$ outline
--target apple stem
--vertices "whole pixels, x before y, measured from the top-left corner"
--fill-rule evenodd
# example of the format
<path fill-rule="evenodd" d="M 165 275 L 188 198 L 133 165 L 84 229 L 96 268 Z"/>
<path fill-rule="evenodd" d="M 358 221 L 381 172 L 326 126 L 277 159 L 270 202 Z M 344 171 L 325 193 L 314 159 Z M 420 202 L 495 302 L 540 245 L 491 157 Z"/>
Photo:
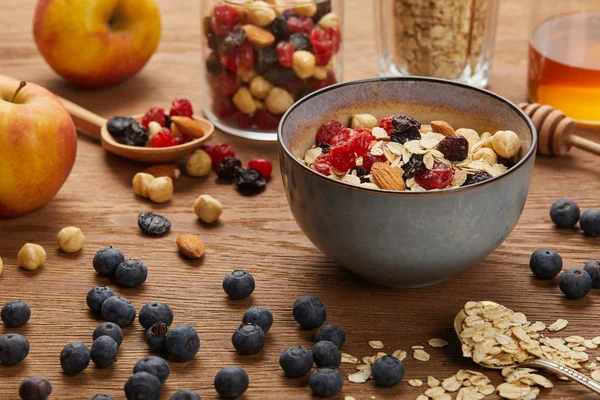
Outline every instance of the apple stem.
<path fill-rule="evenodd" d="M 27 84 L 27 82 L 23 81 L 21 81 L 18 88 L 16 90 L 12 97 L 11 102 L 13 103 L 15 102 L 16 98 L 20 92 Z"/>

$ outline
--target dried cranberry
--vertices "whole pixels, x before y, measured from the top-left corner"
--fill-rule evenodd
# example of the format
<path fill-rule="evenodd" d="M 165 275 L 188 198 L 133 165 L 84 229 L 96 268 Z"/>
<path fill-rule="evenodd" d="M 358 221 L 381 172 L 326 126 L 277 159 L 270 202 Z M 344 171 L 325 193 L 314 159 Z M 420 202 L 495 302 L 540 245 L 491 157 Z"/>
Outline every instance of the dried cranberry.
<path fill-rule="evenodd" d="M 300 91 L 304 89 L 306 89 L 306 81 L 302 79 L 295 77 L 292 81 L 281 85 L 279 86 L 291 94 L 296 98 L 300 98 L 298 96 Z"/>
<path fill-rule="evenodd" d="M 256 69 L 258 73 L 262 74 L 268 70 L 278 65 L 279 64 L 278 55 L 274 47 L 272 46 L 268 46 L 258 50 L 257 62 Z"/>
<path fill-rule="evenodd" d="M 352 149 L 352 144 L 349 142 L 344 142 L 338 144 L 331 147 L 329 154 L 331 160 L 331 164 L 337 171 L 342 172 L 346 172 L 353 168 L 356 164 L 356 158 L 354 153 Z"/>
<path fill-rule="evenodd" d="M 370 180 L 364 177 L 370 173 L 363 167 L 361 166 L 355 166 L 352 171 L 356 171 L 356 175 L 359 179 L 360 178 L 361 183 L 370 182 Z"/>
<path fill-rule="evenodd" d="M 190 101 L 186 99 L 177 99 L 177 98 L 172 101 L 170 112 L 170 116 L 178 116 L 193 117 L 193 109 Z"/>
<path fill-rule="evenodd" d="M 216 34 L 220 36 L 227 36 L 231 32 L 238 21 L 238 14 L 236 10 L 232 7 L 226 5 L 218 4 L 213 8 L 213 13 L 214 17 L 213 22 L 211 25 Z"/>
<path fill-rule="evenodd" d="M 398 143 L 403 144 L 408 141 L 421 139 L 420 128 L 420 122 L 412 118 L 406 116 L 402 116 L 398 115 L 392 117 L 392 125 L 394 129 L 390 136 L 391 140 Z"/>
<path fill-rule="evenodd" d="M 291 34 L 289 40 L 294 46 L 297 51 L 304 50 L 308 51 L 312 51 L 312 46 L 308 34 L 300 32 L 301 33 L 295 33 Z"/>
<path fill-rule="evenodd" d="M 217 168 L 216 172 L 219 178 L 227 180 L 233 180 L 235 169 L 241 168 L 242 164 L 240 160 L 234 157 L 226 157 L 221 160 Z"/>
<path fill-rule="evenodd" d="M 213 111 L 219 119 L 226 120 L 232 116 L 235 112 L 237 110 L 235 106 L 229 97 L 222 97 L 216 96 L 213 101 Z"/>
<path fill-rule="evenodd" d="M 315 61 L 316 65 L 321 66 L 326 66 L 332 58 L 333 54 L 332 50 L 316 53 L 314 54 L 315 58 Z"/>
<path fill-rule="evenodd" d="M 431 170 L 426 169 L 415 176 L 415 181 L 422 187 L 427 190 L 438 189 L 442 189 L 448 186 L 452 182 L 453 176 L 453 171 L 451 166 L 441 162 L 436 162 Z"/>
<path fill-rule="evenodd" d="M 237 25 L 227 36 L 223 41 L 222 46 L 223 51 L 227 53 L 234 51 L 237 47 L 241 46 L 244 42 L 247 36 L 246 32 L 241 26 Z"/>
<path fill-rule="evenodd" d="M 276 42 L 277 42 L 289 39 L 290 31 L 286 18 L 282 15 L 276 17 L 273 21 L 267 28 L 274 36 Z"/>
<path fill-rule="evenodd" d="M 332 138 L 341 132 L 346 127 L 337 120 L 332 120 L 323 124 L 319 129 L 316 135 L 316 143 L 331 143 Z"/>
<path fill-rule="evenodd" d="M 324 155 L 318 156 L 314 165 L 315 170 L 324 175 L 328 176 L 330 175 L 331 159 L 329 155 L 330 154 L 326 154 Z"/>
<path fill-rule="evenodd" d="M 291 42 L 282 41 L 277 44 L 276 49 L 278 56 L 280 65 L 287 68 L 291 68 L 293 63 L 293 56 L 295 49 L 294 45 Z"/>
<path fill-rule="evenodd" d="M 255 169 L 261 173 L 261 175 L 267 179 L 271 176 L 273 166 L 271 161 L 266 159 L 252 159 L 252 160 L 248 162 L 248 167 L 254 169 Z"/>
<path fill-rule="evenodd" d="M 229 157 L 235 157 L 235 153 L 233 149 L 230 145 L 226 143 L 221 143 L 223 144 L 218 144 L 212 147 L 211 151 L 208 153 L 211 157 L 213 168 L 217 168 L 220 163 L 224 158 Z"/>
<path fill-rule="evenodd" d="M 333 45 L 331 37 L 327 31 L 318 26 L 311 30 L 310 37 L 310 42 L 316 53 L 329 52 L 332 50 Z"/>
<path fill-rule="evenodd" d="M 386 117 L 381 119 L 380 120 L 378 126 L 379 127 L 385 130 L 390 136 L 394 129 L 392 122 L 393 117 Z"/>
<path fill-rule="evenodd" d="M 281 116 L 274 115 L 263 109 L 259 110 L 255 114 L 255 123 L 259 129 L 267 131 L 272 131 L 277 129 Z"/>
<path fill-rule="evenodd" d="M 258 170 L 250 168 L 239 168 L 234 171 L 234 180 L 238 188 L 242 190 L 249 190 L 256 191 L 261 190 L 265 187 L 267 182 L 265 178 L 260 173 Z"/>
<path fill-rule="evenodd" d="M 154 107 L 149 109 L 143 117 L 141 122 L 144 127 L 148 128 L 149 123 L 153 121 L 158 122 L 161 126 L 165 126 L 166 122 L 164 108 Z"/>
<path fill-rule="evenodd" d="M 215 91 L 218 95 L 225 96 L 232 95 L 236 93 L 239 88 L 239 84 L 237 80 L 236 76 L 233 72 L 229 71 L 224 71 L 215 78 L 213 85 Z"/>
<path fill-rule="evenodd" d="M 329 143 L 323 142 L 321 142 L 317 144 L 317 148 L 318 147 L 322 149 L 322 154 L 326 154 L 329 153 L 331 147 Z"/>
<path fill-rule="evenodd" d="M 239 46 L 237 52 L 236 61 L 238 68 L 248 69 L 252 69 L 255 63 L 255 59 L 254 46 L 250 42 L 246 42 Z"/>
<path fill-rule="evenodd" d="M 485 171 L 477 171 L 475 174 L 471 175 L 467 175 L 467 179 L 465 181 L 462 186 L 465 186 L 470 185 L 488 180 L 492 178 L 492 175 Z"/>
<path fill-rule="evenodd" d="M 350 139 L 358 133 L 354 130 L 350 128 L 343 128 L 340 132 L 331 139 L 330 143 L 332 147 L 350 142 Z M 352 150 L 351 147 L 350 150 Z"/>
<path fill-rule="evenodd" d="M 352 149 L 357 156 L 363 156 L 368 150 L 373 138 L 372 134 L 366 130 L 362 130 L 352 137 L 351 141 Z"/>
<path fill-rule="evenodd" d="M 303 33 L 310 34 L 310 33 L 314 26 L 312 19 L 304 17 L 293 16 L 289 18 L 288 17 L 287 22 L 290 32 L 295 33 Z"/>
<path fill-rule="evenodd" d="M 384 162 L 388 159 L 383 155 L 374 155 L 368 152 L 363 155 L 363 167 L 369 172 L 370 172 L 373 164 L 379 162 Z"/>
<path fill-rule="evenodd" d="M 337 54 L 340 48 L 341 42 L 342 41 L 340 29 L 336 27 L 332 27 L 327 30 L 327 31 L 332 41 L 332 49 L 334 54 Z"/>
<path fill-rule="evenodd" d="M 422 171 L 426 169 L 423 160 L 423 155 L 413 154 L 410 159 L 402 168 L 404 172 L 403 177 L 405 180 L 413 177 Z"/>
<path fill-rule="evenodd" d="M 437 148 L 449 161 L 462 161 L 467 157 L 469 145 L 468 141 L 465 137 L 461 136 L 447 136 L 438 143 Z"/>
<path fill-rule="evenodd" d="M 166 128 L 163 128 L 152 138 L 151 142 L 151 146 L 157 148 L 176 146 L 178 144 L 170 130 Z"/>
<path fill-rule="evenodd" d="M 237 56 L 235 52 L 230 52 L 232 53 L 227 53 L 222 55 L 221 58 L 221 62 L 227 69 L 235 72 L 238 68 L 237 61 Z"/>

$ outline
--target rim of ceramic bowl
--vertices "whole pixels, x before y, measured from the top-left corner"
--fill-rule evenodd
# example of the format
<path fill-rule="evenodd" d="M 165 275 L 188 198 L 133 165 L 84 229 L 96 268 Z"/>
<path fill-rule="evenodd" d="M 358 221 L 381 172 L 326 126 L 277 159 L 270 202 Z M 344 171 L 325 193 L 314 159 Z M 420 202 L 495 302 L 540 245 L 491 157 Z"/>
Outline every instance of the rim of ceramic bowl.
<path fill-rule="evenodd" d="M 356 190 L 395 196 L 429 196 L 442 195 L 476 189 L 483 186 L 492 184 L 508 176 L 522 167 L 535 153 L 538 142 L 538 136 L 537 131 L 530 118 L 516 105 L 507 99 L 491 91 L 462 83 L 444 79 L 425 77 L 378 77 L 348 81 L 329 86 L 309 94 L 305 96 L 292 105 L 283 115 L 277 129 L 277 141 L 279 146 L 293 162 L 316 176 L 329 182 Z M 332 179 L 314 170 L 303 164 L 292 154 L 290 150 L 283 142 L 283 127 L 289 115 L 300 105 L 323 93 L 346 86 L 375 82 L 385 82 L 388 81 L 403 81 L 426 82 L 454 86 L 478 92 L 502 102 L 509 106 L 528 126 L 532 136 L 531 144 L 526 154 L 512 167 L 504 173 L 485 181 L 462 187 L 418 192 L 365 188 L 341 181 Z"/>

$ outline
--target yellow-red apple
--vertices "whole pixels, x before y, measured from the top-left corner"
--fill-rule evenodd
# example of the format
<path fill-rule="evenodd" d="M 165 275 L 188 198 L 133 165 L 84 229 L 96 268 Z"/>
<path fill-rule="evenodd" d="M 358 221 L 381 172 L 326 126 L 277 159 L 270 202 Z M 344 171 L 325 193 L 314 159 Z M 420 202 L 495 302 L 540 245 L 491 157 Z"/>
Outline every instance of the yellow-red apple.
<path fill-rule="evenodd" d="M 18 81 L 0 78 L 0 217 L 13 217 L 22 215 L 39 207 L 51 200 L 62 186 L 69 175 L 75 160 L 77 147 L 77 138 L 74 124 L 70 116 L 57 97 L 48 90 L 33 84 L 20 85 Z"/>
<path fill-rule="evenodd" d="M 50 66 L 59 74 L 69 81 L 85 87 L 99 87 L 118 83 L 132 77 L 145 65 L 157 48 L 160 39 L 161 29 L 160 13 L 155 0 L 38 0 L 33 26 L 34 37 L 39 50 Z"/>

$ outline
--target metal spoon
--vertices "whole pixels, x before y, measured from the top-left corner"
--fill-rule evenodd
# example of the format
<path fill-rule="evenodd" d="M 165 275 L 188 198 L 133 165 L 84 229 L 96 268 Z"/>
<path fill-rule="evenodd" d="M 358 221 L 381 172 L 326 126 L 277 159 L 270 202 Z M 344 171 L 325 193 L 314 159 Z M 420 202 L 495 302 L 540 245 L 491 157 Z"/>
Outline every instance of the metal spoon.
<path fill-rule="evenodd" d="M 575 370 L 564 365 L 548 359 L 535 359 L 537 360 L 528 361 L 521 363 L 516 363 L 512 365 L 506 365 L 501 367 L 488 365 L 483 363 L 477 363 L 484 368 L 501 369 L 505 367 L 521 368 L 528 367 L 548 370 L 556 374 L 563 375 L 573 380 L 590 389 L 600 395 L 600 383 L 580 373 Z M 454 328 L 461 344 L 464 344 L 461 334 L 463 330 L 463 323 L 467 317 L 467 315 L 463 309 L 456 316 L 454 320 Z M 497 303 L 489 301 L 482 301 L 481 303 L 485 305 L 494 305 L 499 306 Z"/>

